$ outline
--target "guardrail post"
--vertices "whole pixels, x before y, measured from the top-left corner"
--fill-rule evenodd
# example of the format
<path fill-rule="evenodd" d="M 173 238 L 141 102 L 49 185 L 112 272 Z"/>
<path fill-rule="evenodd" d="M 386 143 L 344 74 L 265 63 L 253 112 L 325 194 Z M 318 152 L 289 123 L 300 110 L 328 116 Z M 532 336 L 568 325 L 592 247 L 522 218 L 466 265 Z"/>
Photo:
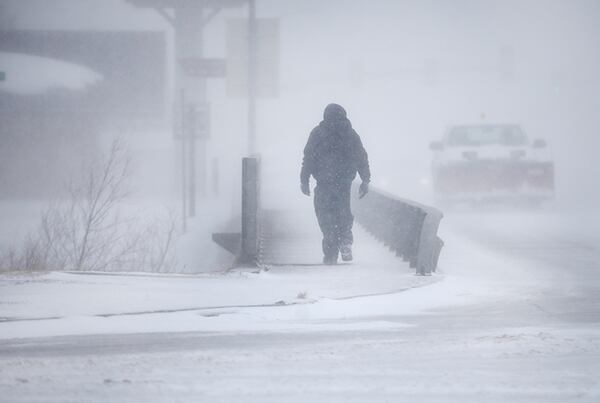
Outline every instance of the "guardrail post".
<path fill-rule="evenodd" d="M 236 256 L 234 266 L 256 266 L 259 264 L 260 248 L 260 229 L 261 211 L 260 188 L 260 159 L 257 155 L 253 157 L 247 157 L 242 159 L 242 185 L 241 232 L 234 232 L 212 233 L 212 240 Z"/>
<path fill-rule="evenodd" d="M 419 245 L 417 259 L 417 274 L 424 275 L 429 275 L 436 270 L 438 260 L 441 249 L 443 245 L 443 241 L 437 236 L 437 233 L 440 221 L 443 216 L 442 213 L 435 209 L 432 208 L 427 210 L 426 214 L 423 221 L 419 237 Z"/>
<path fill-rule="evenodd" d="M 242 206 L 241 229 L 241 250 L 238 259 L 238 264 L 245 265 L 256 265 L 258 260 L 259 246 L 260 182 L 260 161 L 258 157 L 247 157 L 242 159 Z"/>

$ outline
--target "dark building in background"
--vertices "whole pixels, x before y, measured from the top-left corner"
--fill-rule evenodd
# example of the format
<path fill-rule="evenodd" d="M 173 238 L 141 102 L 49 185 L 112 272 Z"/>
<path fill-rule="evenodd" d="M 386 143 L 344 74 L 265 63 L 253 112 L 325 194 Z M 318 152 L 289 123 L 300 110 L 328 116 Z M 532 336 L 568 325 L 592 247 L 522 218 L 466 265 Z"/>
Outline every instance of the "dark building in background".
<path fill-rule="evenodd" d="M 53 195 L 63 182 L 96 150 L 99 134 L 133 126 L 138 129 L 151 128 L 163 123 L 165 115 L 166 73 L 166 40 L 164 32 L 46 31 L 0 31 L 0 71 L 2 54 L 13 53 L 52 59 L 87 68 L 97 74 L 101 79 L 79 89 L 55 88 L 30 95 L 4 90 L 0 84 L 0 198 L 35 198 Z M 19 74 L 18 71 L 7 72 L 6 81 Z"/>

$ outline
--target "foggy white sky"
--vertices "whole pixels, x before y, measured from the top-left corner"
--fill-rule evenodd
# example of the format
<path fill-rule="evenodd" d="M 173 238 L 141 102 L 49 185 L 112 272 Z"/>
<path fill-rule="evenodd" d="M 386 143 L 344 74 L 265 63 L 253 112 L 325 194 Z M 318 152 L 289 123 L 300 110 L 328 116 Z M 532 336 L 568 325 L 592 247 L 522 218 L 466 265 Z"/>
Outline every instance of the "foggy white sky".
<path fill-rule="evenodd" d="M 309 131 L 319 120 L 324 106 L 333 100 L 345 106 L 371 157 L 374 183 L 380 183 L 406 197 L 423 198 L 429 193 L 419 182 L 429 174 L 430 153 L 427 147 L 430 141 L 438 139 L 446 126 L 459 123 L 494 122 L 521 123 L 531 138 L 548 138 L 555 156 L 558 198 L 563 205 L 595 204 L 600 201 L 596 185 L 600 169 L 597 154 L 600 148 L 600 25 L 600 2 L 591 0 L 437 1 L 257 0 L 259 17 L 281 17 L 281 97 L 260 102 L 259 138 L 263 152 L 277 168 L 283 182 L 296 190 L 301 151 Z M 1 2 L 17 28 L 34 29 L 170 29 L 154 12 L 136 9 L 118 0 L 5 1 Z M 231 149 L 232 140 L 242 150 L 245 119 L 243 102 L 224 98 L 223 83 L 211 82 L 209 89 L 215 118 L 210 153 L 219 154 Z M 222 14 L 210 26 L 207 33 L 207 56 L 224 56 L 224 17 L 244 15 L 241 8 Z"/>

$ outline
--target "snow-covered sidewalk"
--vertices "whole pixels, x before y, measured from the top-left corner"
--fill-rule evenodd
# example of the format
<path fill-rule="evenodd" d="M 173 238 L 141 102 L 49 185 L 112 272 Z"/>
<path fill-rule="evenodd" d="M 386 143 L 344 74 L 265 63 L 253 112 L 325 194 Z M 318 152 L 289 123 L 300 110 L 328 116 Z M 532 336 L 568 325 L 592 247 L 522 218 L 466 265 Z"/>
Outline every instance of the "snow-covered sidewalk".
<path fill-rule="evenodd" d="M 413 270 L 361 230 L 356 229 L 355 263 L 326 266 L 317 263 L 307 266 L 272 266 L 265 269 L 247 269 L 190 275 L 105 274 L 99 273 L 50 273 L 34 275 L 7 275 L 0 277 L 0 339 L 14 338 L 117 332 L 206 330 L 209 321 L 189 319 L 212 318 L 227 313 L 239 312 L 243 308 L 296 306 L 295 310 L 308 309 L 302 306 L 327 301 L 331 303 L 363 296 L 391 294 L 436 282 L 442 276 L 424 277 L 415 276 Z M 242 329 L 248 324 L 250 330 L 256 328 L 243 320 L 236 326 L 232 323 L 223 323 L 226 328 L 236 327 Z"/>

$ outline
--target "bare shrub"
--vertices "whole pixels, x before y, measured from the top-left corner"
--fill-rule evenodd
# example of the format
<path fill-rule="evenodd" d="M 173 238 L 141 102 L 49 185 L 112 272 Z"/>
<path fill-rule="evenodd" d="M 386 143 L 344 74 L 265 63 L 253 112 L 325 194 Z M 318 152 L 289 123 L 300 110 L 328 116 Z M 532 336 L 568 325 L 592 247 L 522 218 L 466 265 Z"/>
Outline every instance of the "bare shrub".
<path fill-rule="evenodd" d="M 155 222 L 149 225 L 143 223 L 140 217 L 122 217 L 119 206 L 128 194 L 127 182 L 131 174 L 129 153 L 121 141 L 115 139 L 106 155 L 92 162 L 88 168 L 82 171 L 82 175 L 68 184 L 67 198 L 50 204 L 43 212 L 38 230 L 26 239 L 21 249 L 17 251 L 13 248 L 3 254 L 1 262 L 5 270 L 62 270 L 85 271 L 126 270 L 135 271 L 169 271 L 174 265 L 174 242 L 176 233 L 175 220 L 172 216 L 165 222 Z"/>
<path fill-rule="evenodd" d="M 150 223 L 139 224 L 136 229 L 129 232 L 129 238 L 126 243 L 130 248 L 118 255 L 111 266 L 115 269 L 122 270 L 156 272 L 170 272 L 174 270 L 176 264 L 175 259 L 174 246 L 177 234 L 176 227 L 176 220 L 172 213 L 165 219 L 155 220 Z"/>
<path fill-rule="evenodd" d="M 13 246 L 0 250 L 0 272 L 4 272 L 25 271 L 29 272 L 42 271 L 46 270 L 47 264 L 46 255 L 43 244 L 41 243 L 40 239 L 30 234 L 24 240 L 20 248 Z"/>

